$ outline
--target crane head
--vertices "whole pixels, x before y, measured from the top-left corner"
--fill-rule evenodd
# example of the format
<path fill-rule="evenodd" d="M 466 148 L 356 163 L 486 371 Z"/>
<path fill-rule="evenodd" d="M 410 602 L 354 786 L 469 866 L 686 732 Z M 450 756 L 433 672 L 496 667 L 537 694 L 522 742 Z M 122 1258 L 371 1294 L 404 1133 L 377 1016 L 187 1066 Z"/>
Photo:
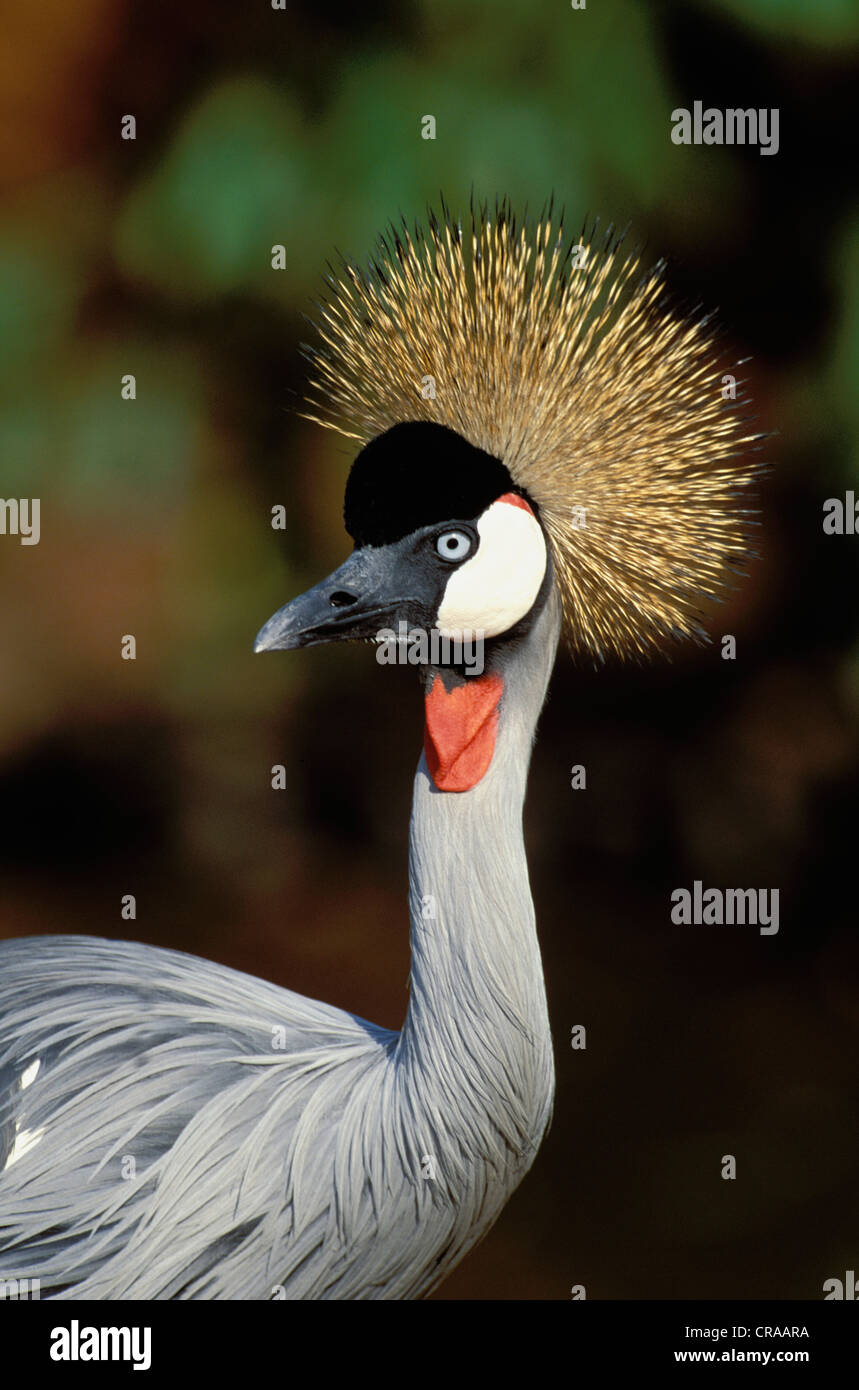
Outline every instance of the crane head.
<path fill-rule="evenodd" d="M 596 664 L 612 656 L 637 658 L 679 639 L 707 640 L 704 609 L 731 587 L 749 552 L 754 511 L 743 503 L 758 470 L 750 458 L 762 436 L 748 432 L 747 399 L 706 317 L 688 318 L 664 288 L 661 262 L 649 271 L 613 232 L 584 227 L 578 242 L 568 237 L 549 205 L 535 224 L 520 224 L 507 201 L 472 208 L 470 233 L 446 208 L 425 227 L 392 226 L 367 269 L 347 260 L 329 276 L 320 310 L 306 415 L 361 446 L 347 482 L 344 519 L 356 549 L 331 576 L 275 613 L 256 638 L 256 651 L 286 649 L 343 639 L 385 640 L 392 629 L 486 639 L 485 675 L 427 656 L 425 762 L 437 790 L 462 791 L 476 786 L 490 766 L 505 689 L 523 667 L 521 647 L 541 661 L 550 646 L 551 613 L 562 614 L 570 648 Z"/>
<path fill-rule="evenodd" d="M 288 649 L 345 639 L 378 640 L 381 633 L 401 625 L 458 639 L 466 632 L 490 640 L 519 630 L 534 611 L 548 572 L 548 549 L 536 506 L 516 484 L 503 463 L 448 428 L 428 421 L 401 422 L 367 444 L 358 454 L 347 481 L 343 519 L 356 547 L 348 559 L 326 579 L 280 609 L 263 627 L 255 642 L 255 651 Z"/>
<path fill-rule="evenodd" d="M 584 225 L 578 238 L 568 235 L 550 204 L 536 220 L 520 221 L 507 201 L 472 206 L 470 226 L 445 207 L 423 227 L 399 223 L 385 231 L 368 266 L 346 259 L 327 276 L 316 324 L 319 343 L 307 349 L 312 363 L 305 415 L 363 446 L 394 439 L 398 423 L 444 426 L 460 440 L 455 456 L 466 468 L 465 442 L 506 469 L 508 490 L 527 499 L 549 548 L 552 573 L 570 650 L 594 665 L 611 658 L 640 658 L 682 640 L 704 641 L 712 603 L 732 587 L 750 552 L 756 522 L 747 498 L 758 472 L 753 458 L 762 436 L 750 431 L 743 377 L 707 315 L 688 316 L 666 287 L 662 262 L 651 267 L 612 230 Z M 396 462 L 414 475 L 377 490 L 371 523 L 381 526 L 389 499 L 413 488 L 415 525 L 423 506 L 434 511 L 438 466 L 414 467 L 410 449 L 390 450 L 392 473 Z M 427 516 L 426 520 L 474 520 L 474 510 Z"/>

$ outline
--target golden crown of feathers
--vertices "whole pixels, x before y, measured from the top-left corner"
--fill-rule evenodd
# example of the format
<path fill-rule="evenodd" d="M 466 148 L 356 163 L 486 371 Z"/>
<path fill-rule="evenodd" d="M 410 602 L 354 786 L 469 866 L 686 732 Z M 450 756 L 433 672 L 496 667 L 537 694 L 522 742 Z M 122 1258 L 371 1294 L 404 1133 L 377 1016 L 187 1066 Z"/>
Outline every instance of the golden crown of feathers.
<path fill-rule="evenodd" d="M 751 512 L 742 506 L 742 493 L 757 472 L 747 453 L 761 435 L 744 433 L 743 398 L 728 401 L 708 319 L 690 320 L 667 305 L 660 264 L 642 276 L 639 253 L 622 254 L 621 238 L 584 231 L 578 241 L 567 241 L 549 206 L 529 232 L 504 204 L 472 210 L 470 236 L 443 206 L 440 219 L 431 211 L 427 228 L 392 227 L 380 238 L 376 256 L 365 271 L 346 261 L 329 275 L 317 323 L 323 346 L 307 349 L 313 365 L 305 416 L 363 443 L 403 420 L 440 422 L 504 462 L 513 479 L 537 504 L 550 542 L 571 646 L 592 656 L 642 654 L 666 637 L 702 637 L 700 600 L 717 596 L 747 554 Z"/>

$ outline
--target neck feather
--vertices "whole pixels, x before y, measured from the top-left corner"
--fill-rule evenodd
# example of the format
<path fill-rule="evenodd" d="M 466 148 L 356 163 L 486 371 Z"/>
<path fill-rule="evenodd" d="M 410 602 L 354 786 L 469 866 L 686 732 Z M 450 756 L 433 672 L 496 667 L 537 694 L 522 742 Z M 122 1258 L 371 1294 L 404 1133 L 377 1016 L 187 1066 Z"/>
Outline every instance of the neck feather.
<path fill-rule="evenodd" d="M 411 987 L 409 1009 L 398 1043 L 398 1061 L 410 1094 L 410 1106 L 424 1127 L 425 1153 L 441 1146 L 448 1186 L 464 1181 L 480 1157 L 497 1172 L 504 1198 L 530 1165 L 550 1116 L 554 1077 L 544 983 L 522 833 L 522 810 L 533 736 L 555 657 L 560 627 L 559 607 L 553 588 L 532 630 L 505 656 L 497 670 L 504 682 L 494 754 L 488 771 L 472 789 L 463 793 L 437 791 L 422 755 L 415 778 L 410 847 Z"/>

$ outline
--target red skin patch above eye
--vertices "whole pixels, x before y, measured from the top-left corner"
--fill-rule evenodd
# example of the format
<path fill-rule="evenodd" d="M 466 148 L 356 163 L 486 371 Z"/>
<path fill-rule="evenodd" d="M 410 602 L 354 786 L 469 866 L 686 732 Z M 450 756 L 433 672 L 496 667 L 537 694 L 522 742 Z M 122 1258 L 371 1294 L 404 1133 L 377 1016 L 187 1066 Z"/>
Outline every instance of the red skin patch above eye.
<path fill-rule="evenodd" d="M 496 501 L 518 507 L 533 515 L 533 511 L 525 500 L 520 495 L 509 492 L 500 496 Z"/>
<path fill-rule="evenodd" d="M 424 748 L 428 769 L 435 785 L 440 791 L 461 792 L 471 790 L 487 772 L 493 756 L 498 722 L 498 706 L 503 690 L 503 680 L 498 674 L 488 673 L 447 691 L 440 675 L 435 675 L 432 686 L 425 698 L 425 727 Z"/>

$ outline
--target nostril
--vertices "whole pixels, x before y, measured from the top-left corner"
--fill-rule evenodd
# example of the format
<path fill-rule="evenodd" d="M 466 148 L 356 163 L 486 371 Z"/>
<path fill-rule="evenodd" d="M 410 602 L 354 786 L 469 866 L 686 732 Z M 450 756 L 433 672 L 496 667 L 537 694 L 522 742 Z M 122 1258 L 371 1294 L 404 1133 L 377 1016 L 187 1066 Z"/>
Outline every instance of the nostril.
<path fill-rule="evenodd" d="M 358 596 L 347 591 L 339 590 L 332 593 L 329 597 L 329 601 L 332 606 L 336 608 L 341 608 L 353 605 L 358 601 Z"/>

